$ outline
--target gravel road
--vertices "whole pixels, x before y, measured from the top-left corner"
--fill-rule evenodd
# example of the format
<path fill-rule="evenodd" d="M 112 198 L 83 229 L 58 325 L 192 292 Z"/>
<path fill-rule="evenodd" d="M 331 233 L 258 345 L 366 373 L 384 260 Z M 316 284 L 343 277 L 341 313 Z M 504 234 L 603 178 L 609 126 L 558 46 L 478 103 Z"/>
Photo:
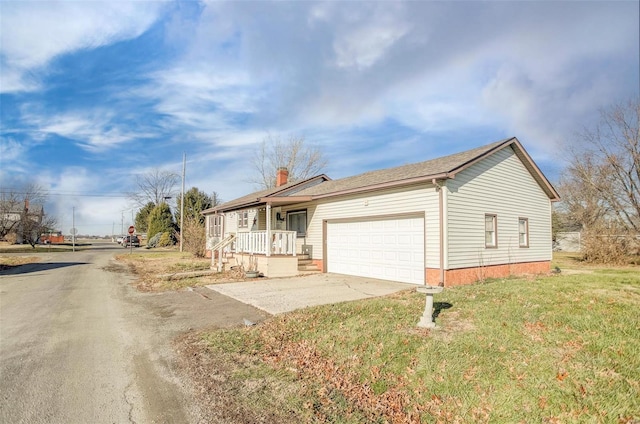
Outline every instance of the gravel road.
<path fill-rule="evenodd" d="M 111 244 L 98 244 L 85 251 L 36 254 L 41 262 L 21 266 L 0 272 L 0 423 L 199 423 L 206 414 L 192 398 L 190 382 L 177 371 L 172 339 L 191 330 L 242 325 L 243 319 L 259 322 L 267 317 L 264 312 L 211 291 L 187 291 L 158 294 L 139 293 L 130 285 L 131 278 L 113 258 L 114 254 L 121 254 L 122 250 Z"/>

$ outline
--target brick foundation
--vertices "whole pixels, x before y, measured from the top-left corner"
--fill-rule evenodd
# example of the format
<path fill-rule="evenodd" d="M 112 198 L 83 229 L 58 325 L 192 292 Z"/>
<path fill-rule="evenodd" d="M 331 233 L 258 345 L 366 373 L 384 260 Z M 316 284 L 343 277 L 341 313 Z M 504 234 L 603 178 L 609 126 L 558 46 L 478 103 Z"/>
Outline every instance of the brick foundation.
<path fill-rule="evenodd" d="M 317 266 L 319 270 L 323 271 L 324 270 L 323 265 L 323 260 L 316 259 L 312 259 L 312 263 Z"/>
<path fill-rule="evenodd" d="M 435 286 L 439 285 L 440 279 L 440 269 L 428 268 L 426 268 L 426 279 L 427 285 Z"/>
<path fill-rule="evenodd" d="M 539 262 L 530 262 L 466 268 L 458 269 L 445 270 L 445 286 L 448 287 L 470 284 L 486 278 L 503 278 L 515 275 L 544 274 L 550 272 L 550 261 L 543 261 Z M 438 285 L 440 278 L 440 269 L 428 268 L 424 272 L 426 272 L 427 284 L 432 285 Z"/>

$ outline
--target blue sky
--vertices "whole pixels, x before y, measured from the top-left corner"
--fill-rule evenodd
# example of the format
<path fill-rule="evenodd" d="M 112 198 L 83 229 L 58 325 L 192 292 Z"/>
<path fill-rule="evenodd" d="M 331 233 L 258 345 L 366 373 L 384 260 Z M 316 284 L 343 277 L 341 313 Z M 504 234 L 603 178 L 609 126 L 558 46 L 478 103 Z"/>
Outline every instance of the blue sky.
<path fill-rule="evenodd" d="M 555 181 L 564 165 L 561 146 L 579 130 L 597 119 L 599 109 L 638 94 L 640 81 L 639 2 L 478 2 L 379 2 L 246 1 L 226 2 L 166 1 L 0 1 L 0 186 L 4 191 L 25 182 L 36 182 L 51 191 L 46 211 L 57 216 L 60 229 L 70 231 L 73 207 L 79 233 L 105 235 L 131 222 L 130 204 L 121 195 L 134 189 L 135 174 L 155 168 L 181 173 L 183 152 L 187 157 L 186 187 L 195 187 L 229 200 L 252 191 L 246 161 L 266 136 L 304 136 L 308 143 L 320 146 L 330 161 L 326 173 L 333 178 L 425 160 L 516 135 L 549 178 Z"/>

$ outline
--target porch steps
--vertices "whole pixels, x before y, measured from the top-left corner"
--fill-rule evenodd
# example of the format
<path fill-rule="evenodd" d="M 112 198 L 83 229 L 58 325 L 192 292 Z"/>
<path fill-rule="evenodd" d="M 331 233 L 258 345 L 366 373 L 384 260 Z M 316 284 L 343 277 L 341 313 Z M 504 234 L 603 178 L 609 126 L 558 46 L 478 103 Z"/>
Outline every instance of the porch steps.
<path fill-rule="evenodd" d="M 321 271 L 316 264 L 314 264 L 312 260 L 309 257 L 309 255 L 301 254 L 303 255 L 297 255 L 298 261 L 298 271 L 311 272 L 319 272 Z"/>
<path fill-rule="evenodd" d="M 232 242 L 236 237 L 235 234 L 231 234 L 225 238 L 217 243 L 212 249 L 212 251 L 215 251 L 226 246 Z"/>

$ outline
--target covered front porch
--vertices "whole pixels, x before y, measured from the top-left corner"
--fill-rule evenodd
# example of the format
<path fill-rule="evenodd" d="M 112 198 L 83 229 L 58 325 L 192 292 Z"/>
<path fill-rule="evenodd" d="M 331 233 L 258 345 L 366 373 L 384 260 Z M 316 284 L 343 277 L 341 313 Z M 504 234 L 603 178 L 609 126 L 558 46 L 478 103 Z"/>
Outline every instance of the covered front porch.
<path fill-rule="evenodd" d="M 224 270 L 226 265 L 230 267 L 235 266 L 240 266 L 244 272 L 254 271 L 261 275 L 269 277 L 282 277 L 298 275 L 298 258 L 296 252 L 296 231 L 272 230 L 274 231 L 260 231 L 240 232 L 230 235 L 216 246 L 218 251 L 216 268 L 220 271 Z"/>
<path fill-rule="evenodd" d="M 232 252 L 240 254 L 257 254 L 266 256 L 279 255 L 287 255 L 296 256 L 296 231 L 269 230 L 261 231 L 240 232 L 236 233 L 234 242 L 232 245 Z"/>
<path fill-rule="evenodd" d="M 321 176 L 295 184 L 286 184 L 286 169 L 278 169 L 278 183 L 275 188 L 249 195 L 211 209 L 212 214 L 207 218 L 207 229 L 211 242 L 212 262 L 212 268 L 216 268 L 220 271 L 235 266 L 241 266 L 244 271 L 256 270 L 267 277 L 298 275 L 298 260 L 302 272 L 311 270 L 309 265 L 312 249 L 305 244 L 308 220 L 307 215 L 307 203 L 311 200 L 311 196 L 299 196 L 287 191 L 298 190 L 325 180 L 326 176 Z M 284 181 L 280 176 L 284 172 Z"/>

